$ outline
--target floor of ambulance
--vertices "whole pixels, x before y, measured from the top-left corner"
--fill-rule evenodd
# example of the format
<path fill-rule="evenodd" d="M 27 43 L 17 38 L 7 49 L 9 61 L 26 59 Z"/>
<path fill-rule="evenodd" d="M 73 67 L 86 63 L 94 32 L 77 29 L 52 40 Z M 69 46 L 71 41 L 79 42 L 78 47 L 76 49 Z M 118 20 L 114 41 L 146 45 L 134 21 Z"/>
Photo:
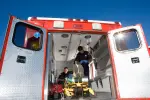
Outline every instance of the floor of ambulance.
<path fill-rule="evenodd" d="M 97 92 L 96 94 L 98 95 L 95 97 L 83 97 L 77 98 L 67 99 L 63 99 L 66 100 L 116 100 L 111 98 L 111 93 L 109 92 Z M 59 99 L 54 99 L 57 100 L 61 100 Z"/>

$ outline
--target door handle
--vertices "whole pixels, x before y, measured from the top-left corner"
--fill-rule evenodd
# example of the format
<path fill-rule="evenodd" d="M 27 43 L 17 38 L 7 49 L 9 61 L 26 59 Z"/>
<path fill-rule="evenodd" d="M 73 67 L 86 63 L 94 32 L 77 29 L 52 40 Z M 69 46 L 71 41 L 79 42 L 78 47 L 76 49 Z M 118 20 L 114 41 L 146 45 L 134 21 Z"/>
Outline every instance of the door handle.
<path fill-rule="evenodd" d="M 17 58 L 17 62 L 20 63 L 26 63 L 26 58 L 27 57 L 18 55 Z"/>
<path fill-rule="evenodd" d="M 135 57 L 131 58 L 131 60 L 133 64 L 138 63 L 140 63 L 140 61 L 139 57 Z"/>

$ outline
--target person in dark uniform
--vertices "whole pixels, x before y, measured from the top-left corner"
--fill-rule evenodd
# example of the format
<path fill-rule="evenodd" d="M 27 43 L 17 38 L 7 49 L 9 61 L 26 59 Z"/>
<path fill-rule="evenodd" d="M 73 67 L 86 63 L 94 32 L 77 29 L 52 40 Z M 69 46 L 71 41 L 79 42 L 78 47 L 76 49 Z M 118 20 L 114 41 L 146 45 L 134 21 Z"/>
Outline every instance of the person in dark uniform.
<path fill-rule="evenodd" d="M 89 76 L 89 66 L 88 65 L 89 63 L 92 59 L 92 57 L 88 51 L 84 51 L 83 47 L 81 46 L 79 46 L 78 49 L 79 53 L 77 55 L 75 59 L 75 63 L 79 63 L 83 66 L 84 72 L 84 76 L 90 77 Z"/>
<path fill-rule="evenodd" d="M 73 73 L 72 71 L 68 71 L 68 67 L 65 67 L 64 70 L 65 71 L 61 73 L 58 78 L 58 84 L 64 84 L 65 78 L 71 78 Z"/>

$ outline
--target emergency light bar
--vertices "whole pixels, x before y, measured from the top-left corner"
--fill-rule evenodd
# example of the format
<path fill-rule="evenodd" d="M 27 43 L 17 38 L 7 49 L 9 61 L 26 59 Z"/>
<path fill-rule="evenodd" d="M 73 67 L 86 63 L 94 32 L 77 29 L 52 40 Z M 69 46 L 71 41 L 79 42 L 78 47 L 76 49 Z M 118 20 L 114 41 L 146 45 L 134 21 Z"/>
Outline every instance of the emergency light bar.
<path fill-rule="evenodd" d="M 39 20 L 55 20 L 64 21 L 68 21 L 68 19 L 62 18 L 52 18 L 40 17 L 28 17 L 28 20 L 36 19 Z"/>
<path fill-rule="evenodd" d="M 54 18 L 40 17 L 28 17 L 28 20 L 36 19 L 37 20 L 54 20 L 58 21 L 56 20 L 61 21 L 72 21 L 70 20 L 75 21 L 85 22 L 83 21 L 87 22 L 86 21 L 88 22 L 95 23 L 102 23 L 111 24 L 115 24 L 117 22 L 109 21 L 105 21 L 95 20 L 91 20 L 77 19 L 71 19 L 67 18 L 69 19 L 65 18 Z M 119 24 L 121 25 L 120 21 Z"/>

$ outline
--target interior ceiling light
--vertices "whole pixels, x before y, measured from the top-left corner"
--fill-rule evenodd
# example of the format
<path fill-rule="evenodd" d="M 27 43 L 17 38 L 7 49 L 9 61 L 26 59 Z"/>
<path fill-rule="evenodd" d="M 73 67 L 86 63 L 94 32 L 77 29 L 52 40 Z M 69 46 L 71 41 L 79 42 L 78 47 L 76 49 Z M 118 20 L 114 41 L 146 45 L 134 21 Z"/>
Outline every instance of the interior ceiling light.
<path fill-rule="evenodd" d="M 62 52 L 62 50 L 59 50 L 59 52 Z"/>
<path fill-rule="evenodd" d="M 62 34 L 61 37 L 64 38 L 68 38 L 70 36 L 67 34 Z"/>
<path fill-rule="evenodd" d="M 91 35 L 87 35 L 86 34 L 85 39 L 90 39 L 91 37 Z"/>

